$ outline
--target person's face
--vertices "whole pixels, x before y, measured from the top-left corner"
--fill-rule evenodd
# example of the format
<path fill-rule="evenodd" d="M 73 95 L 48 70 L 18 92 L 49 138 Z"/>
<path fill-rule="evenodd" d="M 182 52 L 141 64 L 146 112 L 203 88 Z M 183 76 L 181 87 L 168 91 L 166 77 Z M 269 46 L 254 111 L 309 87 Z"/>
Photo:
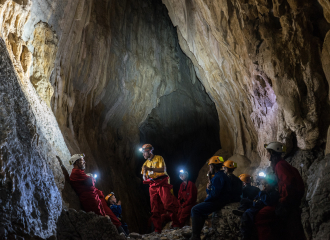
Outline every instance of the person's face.
<path fill-rule="evenodd" d="M 85 158 L 82 158 L 78 160 L 74 163 L 79 167 L 77 168 L 84 170 L 85 169 L 85 165 L 86 163 L 84 159 Z"/>
<path fill-rule="evenodd" d="M 227 167 L 223 167 L 225 173 L 227 174 L 229 172 Z"/>
<path fill-rule="evenodd" d="M 210 166 L 209 164 L 209 170 L 213 176 L 214 173 L 215 175 L 215 169 L 212 163 Z"/>
<path fill-rule="evenodd" d="M 117 201 L 115 195 L 114 195 L 110 197 L 110 202 L 113 203 L 117 203 Z"/>
<path fill-rule="evenodd" d="M 143 157 L 146 159 L 150 158 L 151 156 L 151 151 L 149 150 L 145 150 L 143 153 Z"/>
<path fill-rule="evenodd" d="M 182 181 L 186 181 L 187 179 L 187 174 L 183 173 L 181 174 L 179 175 L 181 176 L 179 176 Z"/>
<path fill-rule="evenodd" d="M 272 188 L 273 187 L 269 184 L 268 183 L 267 181 L 263 180 L 262 183 L 263 187 L 263 191 L 269 192 Z"/>
<path fill-rule="evenodd" d="M 269 160 L 270 162 L 271 158 L 271 153 L 268 149 L 266 155 L 266 156 Z"/>
<path fill-rule="evenodd" d="M 242 182 L 242 183 L 244 188 L 246 185 L 248 184 L 244 182 Z"/>

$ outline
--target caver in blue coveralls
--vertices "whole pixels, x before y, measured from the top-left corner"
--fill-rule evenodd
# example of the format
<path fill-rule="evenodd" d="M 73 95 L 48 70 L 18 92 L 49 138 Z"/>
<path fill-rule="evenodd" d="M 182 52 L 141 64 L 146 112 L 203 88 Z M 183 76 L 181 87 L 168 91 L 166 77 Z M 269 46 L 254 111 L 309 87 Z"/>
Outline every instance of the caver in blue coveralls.
<path fill-rule="evenodd" d="M 210 189 L 206 189 L 207 194 L 207 198 L 205 199 L 203 203 L 198 204 L 192 208 L 191 212 L 193 233 L 195 236 L 199 236 L 204 225 L 206 219 L 211 212 L 219 211 L 222 207 L 230 202 L 230 191 L 231 185 L 230 180 L 226 174 L 222 171 L 218 171 L 211 180 Z"/>
<path fill-rule="evenodd" d="M 122 219 L 122 210 L 121 205 L 116 205 L 112 204 L 114 205 L 110 205 L 110 208 L 112 211 L 116 216 L 118 218 L 122 225 L 122 227 L 127 234 L 128 235 L 129 235 L 128 226 Z"/>

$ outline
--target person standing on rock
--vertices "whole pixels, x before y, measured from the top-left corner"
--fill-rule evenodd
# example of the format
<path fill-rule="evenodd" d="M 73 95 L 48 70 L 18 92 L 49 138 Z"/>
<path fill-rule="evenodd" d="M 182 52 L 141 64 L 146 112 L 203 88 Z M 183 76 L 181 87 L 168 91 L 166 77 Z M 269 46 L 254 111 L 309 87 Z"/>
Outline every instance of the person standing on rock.
<path fill-rule="evenodd" d="M 141 173 L 143 176 L 143 184 L 149 184 L 150 204 L 151 204 L 152 220 L 156 233 L 161 233 L 162 228 L 161 209 L 163 203 L 164 210 L 168 212 L 171 218 L 172 222 L 172 227 L 177 229 L 180 225 L 177 216 L 176 208 L 177 204 L 176 200 L 171 193 L 173 186 L 169 184 L 169 177 L 166 172 L 166 166 L 163 157 L 153 154 L 154 147 L 150 144 L 144 144 L 140 150 L 143 152 L 143 155 L 146 160 L 142 167 Z"/>
<path fill-rule="evenodd" d="M 200 240 L 200 235 L 206 219 L 212 212 L 218 211 L 230 202 L 230 195 L 231 187 L 230 180 L 226 174 L 221 170 L 223 166 L 224 159 L 219 156 L 215 156 L 210 158 L 208 163 L 209 167 L 209 171 L 208 174 L 210 182 L 207 185 L 207 190 L 206 188 L 207 196 L 203 203 L 198 204 L 192 208 L 191 212 L 192 222 L 192 235 L 190 240 Z M 211 180 L 211 177 L 214 173 L 214 176 Z"/>
<path fill-rule="evenodd" d="M 230 160 L 228 160 L 224 162 L 223 167 L 225 174 L 230 178 L 231 184 L 231 202 L 240 202 L 241 198 L 242 190 L 242 183 L 240 179 L 232 173 L 234 172 L 234 171 L 237 167 L 237 163 L 234 162 Z"/>
<path fill-rule="evenodd" d="M 194 183 L 190 181 L 188 181 L 188 172 L 186 171 L 181 170 L 179 175 L 181 180 L 182 180 L 178 194 L 178 200 L 179 206 L 178 217 L 180 224 L 181 229 L 185 224 L 187 220 L 189 220 L 192 207 L 196 205 L 197 197 L 197 189 Z"/>
<path fill-rule="evenodd" d="M 84 154 L 75 154 L 70 158 L 69 162 L 73 167 L 70 177 L 70 182 L 74 190 L 75 190 L 79 197 L 82 207 L 85 212 L 93 212 L 98 215 L 104 216 L 111 219 L 111 222 L 116 226 L 119 233 L 124 232 L 118 219 L 113 213 L 107 205 L 104 199 L 103 193 L 94 186 L 96 181 L 92 176 L 88 176 L 85 172 L 85 165 Z"/>
<path fill-rule="evenodd" d="M 270 207 L 268 206 L 259 211 L 255 218 L 255 222 L 258 232 L 259 240 L 266 240 L 279 239 L 278 235 L 279 231 L 274 230 L 274 226 L 281 226 L 277 229 L 282 230 L 280 238 L 283 239 L 291 239 L 304 240 L 305 238 L 301 220 L 301 211 L 299 207 L 305 191 L 303 180 L 297 169 L 292 166 L 282 158 L 282 155 L 285 151 L 285 147 L 282 143 L 277 142 L 273 142 L 264 145 L 271 163 L 271 166 L 275 173 L 278 181 L 278 187 L 280 198 L 276 207 Z"/>

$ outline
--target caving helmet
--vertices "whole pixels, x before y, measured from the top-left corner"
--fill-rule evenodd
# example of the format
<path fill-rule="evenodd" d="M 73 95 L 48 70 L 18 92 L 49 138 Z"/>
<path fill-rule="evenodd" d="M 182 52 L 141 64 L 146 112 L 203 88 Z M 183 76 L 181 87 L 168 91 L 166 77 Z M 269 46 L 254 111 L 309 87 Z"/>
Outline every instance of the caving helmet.
<path fill-rule="evenodd" d="M 153 151 L 154 149 L 152 145 L 150 144 L 144 144 L 140 150 L 142 152 L 148 151 L 149 150 Z"/>
<path fill-rule="evenodd" d="M 224 161 L 222 157 L 220 156 L 214 156 L 210 158 L 208 162 L 208 165 L 213 164 L 219 164 L 224 163 Z"/>
<path fill-rule="evenodd" d="M 106 196 L 105 199 L 107 201 L 107 203 L 110 198 L 111 197 L 114 195 L 116 195 L 112 192 Z"/>
<path fill-rule="evenodd" d="M 85 157 L 85 154 L 83 153 L 81 154 L 76 154 L 72 155 L 69 161 L 69 164 L 72 165 L 78 160 Z"/>
<path fill-rule="evenodd" d="M 237 168 L 237 163 L 233 162 L 235 161 L 228 160 L 226 161 L 225 161 L 223 165 L 228 168 L 233 169 Z"/>
<path fill-rule="evenodd" d="M 251 176 L 247 174 L 243 174 L 239 175 L 239 178 L 242 182 L 247 183 L 251 183 Z"/>
<path fill-rule="evenodd" d="M 264 144 L 264 148 L 268 150 L 272 150 L 279 153 L 283 153 L 286 152 L 286 146 L 283 144 L 279 142 L 272 142 L 268 144 Z"/>

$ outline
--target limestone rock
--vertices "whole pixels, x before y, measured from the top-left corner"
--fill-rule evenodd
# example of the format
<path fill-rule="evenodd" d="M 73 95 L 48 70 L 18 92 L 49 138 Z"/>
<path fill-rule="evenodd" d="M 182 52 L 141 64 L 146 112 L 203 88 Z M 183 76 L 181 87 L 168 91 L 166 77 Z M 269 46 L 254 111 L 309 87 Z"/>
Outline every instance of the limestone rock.
<path fill-rule="evenodd" d="M 10 59 L 4 41 L 0 38 L 0 102 L 2 103 L 0 109 L 0 170 L 0 217 L 1 221 L 0 226 L 0 238 L 3 239 L 46 239 L 56 235 L 56 222 L 62 209 L 62 203 L 61 192 L 64 186 L 64 180 L 60 165 L 56 156 L 65 156 L 65 150 L 61 153 L 45 135 L 47 133 L 40 125 L 39 120 L 32 108 L 23 90 Z"/>
<path fill-rule="evenodd" d="M 57 224 L 57 238 L 63 240 L 79 239 L 84 240 L 108 240 L 112 239 L 117 240 L 125 240 L 126 238 L 118 234 L 116 227 L 112 224 L 110 220 L 105 217 L 99 216 L 94 213 L 88 213 L 81 211 L 78 212 L 72 209 L 67 210 L 62 212 Z"/>
<path fill-rule="evenodd" d="M 51 28 L 47 23 L 40 22 L 35 26 L 32 44 L 34 49 L 33 56 L 33 71 L 32 75 L 30 79 L 32 83 L 39 95 L 47 104 L 50 108 L 50 102 L 54 92 L 54 90 L 50 82 L 50 76 L 54 68 L 54 64 L 58 45 L 58 40 L 56 35 Z"/>

